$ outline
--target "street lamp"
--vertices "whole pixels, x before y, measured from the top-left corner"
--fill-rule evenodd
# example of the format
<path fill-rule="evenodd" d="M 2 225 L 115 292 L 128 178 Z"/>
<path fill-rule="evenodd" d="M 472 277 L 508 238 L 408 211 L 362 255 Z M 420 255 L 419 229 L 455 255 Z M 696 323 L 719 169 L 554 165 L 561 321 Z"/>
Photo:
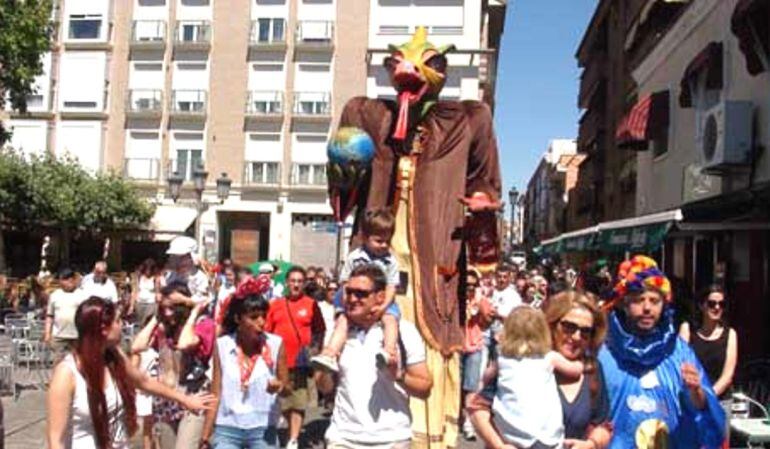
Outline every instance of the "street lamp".
<path fill-rule="evenodd" d="M 509 197 L 509 202 L 511 210 L 510 213 L 511 214 L 509 228 L 510 232 L 509 234 L 510 250 L 512 251 L 514 248 L 514 229 L 513 229 L 515 218 L 515 208 L 517 204 L 519 193 L 515 186 L 512 186 L 508 193 Z"/>
<path fill-rule="evenodd" d="M 216 181 L 217 196 L 222 203 L 228 198 L 232 182 L 232 181 L 224 171 Z"/>
<path fill-rule="evenodd" d="M 195 239 L 201 245 L 201 228 L 200 223 L 202 214 L 209 204 L 203 200 L 203 194 L 206 188 L 206 183 L 209 173 L 205 170 L 204 166 L 199 164 L 192 171 L 191 175 L 196 196 L 195 198 L 196 202 Z M 170 197 L 176 203 L 180 196 L 185 177 L 177 172 L 173 172 L 167 179 Z M 216 181 L 216 187 L 217 197 L 220 203 L 224 202 L 228 197 L 231 189 L 232 181 L 224 171 Z"/>
<path fill-rule="evenodd" d="M 184 177 L 177 172 L 174 172 L 170 175 L 169 175 L 167 180 L 169 189 L 169 194 L 172 199 L 174 203 L 176 203 L 181 193 L 181 189 L 184 179 Z"/>
<path fill-rule="evenodd" d="M 198 165 L 193 169 L 192 176 L 195 190 L 197 193 L 199 199 L 202 198 L 202 195 L 205 189 L 206 181 L 208 177 L 208 173 L 202 165 Z"/>

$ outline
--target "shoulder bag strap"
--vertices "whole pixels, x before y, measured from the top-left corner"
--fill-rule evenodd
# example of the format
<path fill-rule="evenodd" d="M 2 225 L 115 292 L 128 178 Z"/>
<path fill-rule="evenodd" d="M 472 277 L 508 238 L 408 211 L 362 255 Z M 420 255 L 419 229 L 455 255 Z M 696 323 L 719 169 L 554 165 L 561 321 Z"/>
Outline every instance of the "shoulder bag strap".
<path fill-rule="evenodd" d="M 289 306 L 289 300 L 287 297 L 285 303 L 287 311 L 287 312 L 290 322 L 298 340 L 298 342 L 301 347 L 301 339 L 300 334 L 296 325 L 293 319 L 293 316 Z"/>

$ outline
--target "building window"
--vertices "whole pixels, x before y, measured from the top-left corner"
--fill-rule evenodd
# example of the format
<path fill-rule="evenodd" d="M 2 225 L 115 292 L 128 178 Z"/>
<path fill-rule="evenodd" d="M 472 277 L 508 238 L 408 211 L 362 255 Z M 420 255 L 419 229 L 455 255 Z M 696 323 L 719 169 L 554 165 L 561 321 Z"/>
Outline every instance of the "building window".
<path fill-rule="evenodd" d="M 328 92 L 295 92 L 295 96 L 294 113 L 300 115 L 327 115 L 331 113 L 331 94 Z"/>
<path fill-rule="evenodd" d="M 176 154 L 176 168 L 175 172 L 183 176 L 185 180 L 191 180 L 194 169 L 203 166 L 202 150 L 196 149 L 177 149 Z"/>
<path fill-rule="evenodd" d="M 43 108 L 44 95 L 40 94 L 32 94 L 27 96 L 27 107 L 30 109 L 39 109 Z"/>
<path fill-rule="evenodd" d="M 97 14 L 95 15 L 69 15 L 69 39 L 73 39 L 77 40 L 82 39 L 99 39 L 101 36 L 102 16 Z"/>
<path fill-rule="evenodd" d="M 255 40 L 260 43 L 275 42 L 284 42 L 285 22 L 283 18 L 260 18 L 257 22 L 256 38 Z"/>
<path fill-rule="evenodd" d="M 652 140 L 650 144 L 653 152 L 653 157 L 656 158 L 668 152 L 668 130 L 664 130 L 659 137 Z"/>
<path fill-rule="evenodd" d="M 279 183 L 280 172 L 278 162 L 250 162 L 248 168 L 249 172 L 247 174 L 247 182 L 254 184 L 274 185 Z"/>
<path fill-rule="evenodd" d="M 64 108 L 71 109 L 93 109 L 97 107 L 97 102 L 93 101 L 63 101 Z"/>
<path fill-rule="evenodd" d="M 326 171 L 326 164 L 295 164 L 294 177 L 294 185 L 317 186 L 325 186 L 327 182 Z"/>

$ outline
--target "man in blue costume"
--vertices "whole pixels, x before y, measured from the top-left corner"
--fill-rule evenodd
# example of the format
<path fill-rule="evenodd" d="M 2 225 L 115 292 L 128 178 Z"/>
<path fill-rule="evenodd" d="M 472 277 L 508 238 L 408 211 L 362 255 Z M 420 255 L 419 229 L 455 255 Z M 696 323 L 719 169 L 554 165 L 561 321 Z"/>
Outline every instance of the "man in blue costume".
<path fill-rule="evenodd" d="M 673 324 L 670 283 L 651 258 L 636 256 L 621 265 L 615 290 L 615 309 L 610 313 L 607 339 L 598 356 L 602 366 L 610 400 L 614 433 L 610 449 L 676 449 L 719 448 L 722 444 L 725 415 L 694 353 L 686 343 L 679 338 Z"/>

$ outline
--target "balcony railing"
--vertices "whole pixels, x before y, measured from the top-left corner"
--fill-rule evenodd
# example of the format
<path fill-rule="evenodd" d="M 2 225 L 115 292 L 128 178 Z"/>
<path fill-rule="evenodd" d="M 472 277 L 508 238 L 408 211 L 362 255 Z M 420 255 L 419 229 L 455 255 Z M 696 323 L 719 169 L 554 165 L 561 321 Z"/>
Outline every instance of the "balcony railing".
<path fill-rule="evenodd" d="M 160 160 L 157 158 L 124 158 L 123 174 L 124 178 L 132 180 L 143 181 L 160 181 Z"/>
<path fill-rule="evenodd" d="M 173 90 L 170 106 L 170 111 L 175 114 L 180 115 L 202 116 L 206 114 L 207 110 L 207 91 L 201 90 Z"/>
<path fill-rule="evenodd" d="M 305 20 L 297 22 L 296 41 L 299 44 L 319 45 L 323 46 L 332 44 L 334 37 L 334 22 L 330 21 L 324 21 Z"/>
<path fill-rule="evenodd" d="M 285 28 L 286 24 L 285 20 L 281 18 L 265 18 L 252 21 L 250 37 L 250 45 L 256 46 L 280 44 L 284 44 L 286 40 L 286 32 Z"/>
<path fill-rule="evenodd" d="M 325 164 L 314 164 L 294 163 L 292 166 L 291 184 L 295 186 L 308 187 L 326 187 L 327 183 L 326 166 Z"/>
<path fill-rule="evenodd" d="M 132 27 L 131 43 L 134 45 L 151 45 L 164 44 L 166 37 L 166 22 L 161 20 L 137 20 L 133 22 Z"/>
<path fill-rule="evenodd" d="M 163 102 L 163 91 L 159 90 L 133 89 L 128 92 L 126 107 L 126 113 L 139 114 L 149 114 L 147 115 L 159 114 L 162 112 Z"/>
<path fill-rule="evenodd" d="M 175 41 L 177 45 L 209 45 L 211 40 L 211 27 L 209 21 L 181 21 L 176 24 Z"/>
<path fill-rule="evenodd" d="M 606 55 L 600 52 L 589 62 L 581 75 L 579 94 L 579 107 L 584 108 L 588 108 L 593 97 L 602 82 L 606 80 L 606 73 L 608 65 Z"/>
<path fill-rule="evenodd" d="M 596 110 L 588 109 L 580 119 L 578 139 L 577 140 L 578 150 L 588 152 L 599 139 L 605 127 L 604 123 L 605 117 Z"/>
<path fill-rule="evenodd" d="M 300 116 L 326 116 L 331 115 L 331 94 L 328 92 L 296 92 L 294 96 L 293 114 Z"/>
<path fill-rule="evenodd" d="M 278 115 L 283 114 L 283 93 L 278 91 L 251 91 L 249 94 L 245 110 L 247 115 L 255 116 Z"/>
<path fill-rule="evenodd" d="M 244 185 L 259 186 L 276 186 L 280 184 L 281 176 L 281 162 L 246 161 L 244 164 L 244 174 L 243 181 Z"/>

